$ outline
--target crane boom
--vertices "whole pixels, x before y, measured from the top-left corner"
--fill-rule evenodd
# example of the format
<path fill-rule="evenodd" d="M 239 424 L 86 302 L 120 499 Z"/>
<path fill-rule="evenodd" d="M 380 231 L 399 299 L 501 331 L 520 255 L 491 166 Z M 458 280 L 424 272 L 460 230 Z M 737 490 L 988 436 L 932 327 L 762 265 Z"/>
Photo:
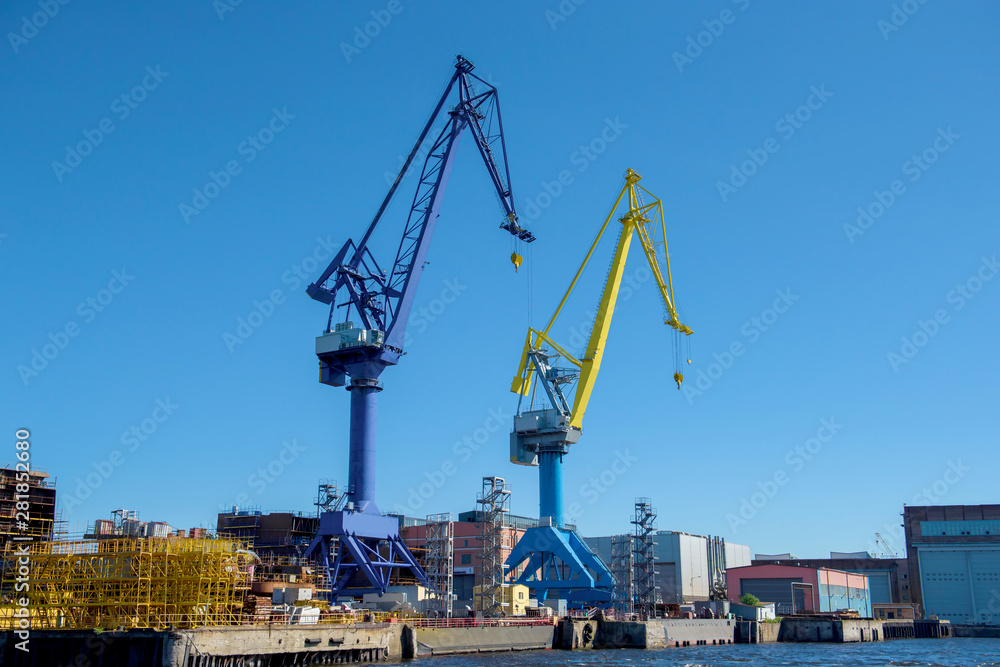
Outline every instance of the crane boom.
<path fill-rule="evenodd" d="M 567 413 L 572 427 L 582 429 L 582 423 L 601 363 L 634 231 L 646 257 L 667 313 L 665 324 L 687 336 L 694 332 L 689 327 L 681 323 L 674 304 L 672 281 L 666 244 L 665 221 L 661 201 L 637 183 L 642 177 L 629 168 L 625 177 L 626 182 L 558 307 L 544 330 L 529 329 L 517 374 L 512 382 L 511 391 L 527 397 L 534 377 L 535 369 L 529 361 L 531 350 L 541 349 L 543 344 L 551 345 L 568 362 L 579 370 L 579 377 L 572 409 Z M 620 220 L 623 225 L 614 256 L 583 357 L 577 360 L 549 338 L 549 332 L 570 296 L 626 194 L 628 194 L 629 209 Z M 661 269 L 657 253 L 657 244 L 649 232 L 650 212 L 658 213 L 662 240 L 665 271 Z M 649 204 L 644 204 L 639 191 L 646 193 L 653 201 Z"/>
<path fill-rule="evenodd" d="M 365 330 L 383 331 L 387 362 L 394 363 L 402 350 L 406 325 L 418 285 L 422 266 L 433 234 L 458 142 L 465 130 L 470 129 L 498 196 L 503 215 L 500 227 L 518 239 L 529 243 L 534 240 L 534 234 L 520 226 L 510 185 L 509 167 L 496 88 L 473 73 L 473 63 L 458 55 L 453 74 L 384 200 L 358 243 L 348 239 L 342 249 L 318 279 L 307 287 L 308 296 L 331 306 L 327 329 L 331 329 L 336 309 L 345 305 L 343 321 L 350 321 L 350 313 L 355 312 Z M 367 244 L 403 180 L 456 87 L 458 91 L 458 102 L 447 114 L 448 120 L 430 144 L 392 268 L 387 275 L 371 254 Z M 336 296 L 343 289 L 348 300 L 338 305 Z M 484 86 L 484 92 L 477 92 L 476 85 Z"/>

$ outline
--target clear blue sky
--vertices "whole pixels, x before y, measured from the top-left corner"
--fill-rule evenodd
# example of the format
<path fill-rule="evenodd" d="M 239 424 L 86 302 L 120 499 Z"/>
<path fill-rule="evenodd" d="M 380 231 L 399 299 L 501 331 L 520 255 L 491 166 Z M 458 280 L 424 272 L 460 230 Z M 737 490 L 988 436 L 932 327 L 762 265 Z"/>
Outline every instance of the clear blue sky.
<path fill-rule="evenodd" d="M 762 553 L 792 551 L 802 557 L 870 547 L 875 531 L 889 533 L 905 503 L 997 503 L 997 331 L 1000 284 L 991 261 L 999 252 L 997 171 L 1000 7 L 984 2 L 907 4 L 894 18 L 893 2 L 581 4 L 567 17 L 556 3 L 390 3 L 244 3 L 225 11 L 208 1 L 170 8 L 69 2 L 48 19 L 35 2 L 7 2 L 0 11 L 5 196 L 0 204 L 0 279 L 2 283 L 2 461 L 13 460 L 14 429 L 31 428 L 33 463 L 55 475 L 74 531 L 122 506 L 181 527 L 212 525 L 220 505 L 311 510 L 318 477 L 346 480 L 348 393 L 318 384 L 313 342 L 328 314 L 302 290 L 323 267 L 310 258 L 361 234 L 450 73 L 455 53 L 464 52 L 500 89 L 515 194 L 525 223 L 538 235 L 526 267 L 514 274 L 492 187 L 467 135 L 460 149 L 416 305 L 436 315 L 413 327 L 407 357 L 381 377 L 378 490 L 380 506 L 416 514 L 472 509 L 482 475 L 503 475 L 512 483 L 514 512 L 537 513 L 537 471 L 508 463 L 508 423 L 517 401 L 508 391 L 528 322 L 543 323 L 565 288 L 629 167 L 665 204 L 677 302 L 694 332 L 687 393 L 674 389 L 671 342 L 650 282 L 620 304 L 582 438 L 567 459 L 567 504 L 580 503 L 583 535 L 626 532 L 635 496 L 652 496 L 661 528 L 724 536 Z M 606 245 L 557 332 L 566 340 L 585 323 L 612 248 Z M 277 290 L 278 302 L 239 345 L 224 338 Z M 374 245 L 386 264 L 395 251 L 401 220 L 398 206 Z M 491 425 L 491 409 L 505 420 L 475 452 L 454 445 Z M 224 185 L 197 215 L 184 213 L 214 174 Z M 422 504 L 409 498 L 450 464 L 456 470 Z M 552 201 L 538 195 L 565 169 L 573 181 Z M 367 43 L 356 35 L 378 17 L 386 23 Z M 618 451 L 631 463 L 621 475 L 610 472 Z M 254 475 L 269 465 L 280 472 L 269 483 Z M 856 229 L 859 206 L 874 216 Z M 643 266 L 634 253 L 627 274 Z"/>

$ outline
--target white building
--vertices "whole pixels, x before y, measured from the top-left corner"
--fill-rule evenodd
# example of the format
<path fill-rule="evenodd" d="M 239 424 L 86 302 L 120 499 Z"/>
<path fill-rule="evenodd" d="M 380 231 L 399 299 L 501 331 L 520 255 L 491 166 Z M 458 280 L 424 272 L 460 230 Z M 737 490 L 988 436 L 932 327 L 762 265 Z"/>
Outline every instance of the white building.
<path fill-rule="evenodd" d="M 656 576 L 656 587 L 663 603 L 687 603 L 709 599 L 712 580 L 709 564 L 709 551 L 710 537 L 675 531 L 658 531 L 654 536 L 654 560 Z M 721 572 L 724 582 L 724 572 L 726 568 L 747 566 L 751 564 L 751 551 L 749 546 L 725 542 L 725 559 Z M 611 563 L 611 536 L 584 538 L 585 542 L 597 553 L 606 564 Z"/>

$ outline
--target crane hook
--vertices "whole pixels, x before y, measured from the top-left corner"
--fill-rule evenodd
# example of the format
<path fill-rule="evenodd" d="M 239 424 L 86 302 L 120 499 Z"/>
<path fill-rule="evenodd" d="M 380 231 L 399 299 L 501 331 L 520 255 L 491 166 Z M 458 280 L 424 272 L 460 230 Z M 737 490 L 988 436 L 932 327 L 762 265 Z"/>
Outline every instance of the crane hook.
<path fill-rule="evenodd" d="M 681 384 L 683 380 L 683 376 L 684 375 L 679 372 L 675 372 L 673 378 L 677 384 L 678 391 L 679 390 L 681 389 Z"/>
<path fill-rule="evenodd" d="M 516 273 L 521 263 L 522 265 L 523 260 L 522 256 L 521 256 L 515 252 L 513 252 L 510 257 L 511 261 L 514 266 Z"/>

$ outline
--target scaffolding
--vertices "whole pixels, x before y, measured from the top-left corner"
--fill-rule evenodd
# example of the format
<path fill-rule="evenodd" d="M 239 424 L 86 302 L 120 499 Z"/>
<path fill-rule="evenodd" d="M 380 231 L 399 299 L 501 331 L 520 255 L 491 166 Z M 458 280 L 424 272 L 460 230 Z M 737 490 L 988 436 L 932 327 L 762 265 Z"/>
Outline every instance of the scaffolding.
<path fill-rule="evenodd" d="M 627 616 L 633 613 L 635 599 L 634 570 L 634 536 L 629 534 L 611 536 L 611 570 L 614 581 L 613 596 L 613 602 L 616 613 Z"/>
<path fill-rule="evenodd" d="M 440 617 L 448 618 L 452 616 L 454 593 L 453 567 L 454 561 L 454 524 L 450 513 L 427 515 L 425 527 L 427 553 L 425 570 L 433 587 L 428 593 L 428 609 Z"/>
<path fill-rule="evenodd" d="M 242 543 L 221 539 L 136 538 L 59 542 L 11 543 L 4 549 L 0 582 L 0 627 L 12 629 L 18 621 L 14 616 L 21 598 L 27 597 L 31 628 L 92 629 L 190 627 L 239 624 L 245 595 L 250 583 L 252 556 Z M 15 593 L 15 585 L 26 576 L 29 590 Z"/>
<path fill-rule="evenodd" d="M 656 522 L 657 514 L 649 498 L 637 498 L 635 502 L 634 516 L 631 522 L 634 526 L 634 566 L 635 612 L 643 619 L 655 618 L 656 606 L 655 562 L 654 547 L 654 533 L 657 527 Z"/>
<path fill-rule="evenodd" d="M 345 489 L 338 489 L 336 480 L 328 479 L 321 479 L 318 484 L 317 501 L 314 503 L 317 508 L 317 516 L 319 516 L 324 512 L 340 511 L 346 503 L 348 497 Z"/>
<path fill-rule="evenodd" d="M 726 545 L 725 538 L 709 536 L 706 541 L 707 547 L 707 561 L 710 581 L 709 596 L 710 601 L 723 601 L 728 599 L 726 576 Z"/>
<path fill-rule="evenodd" d="M 477 501 L 482 507 L 481 539 L 482 545 L 481 570 L 481 594 L 478 599 L 477 611 L 481 612 L 483 616 L 496 617 L 503 615 L 503 586 L 505 579 L 505 548 L 506 530 L 510 493 L 508 485 L 502 477 L 484 477 L 482 490 Z"/>
<path fill-rule="evenodd" d="M 0 469 L 0 550 L 16 536 L 29 537 L 39 540 L 51 540 L 58 524 L 62 524 L 63 530 L 65 525 L 56 514 L 56 496 L 55 481 L 45 472 L 39 469 L 29 471 L 6 465 Z M 27 464 L 16 464 L 23 467 Z"/>

